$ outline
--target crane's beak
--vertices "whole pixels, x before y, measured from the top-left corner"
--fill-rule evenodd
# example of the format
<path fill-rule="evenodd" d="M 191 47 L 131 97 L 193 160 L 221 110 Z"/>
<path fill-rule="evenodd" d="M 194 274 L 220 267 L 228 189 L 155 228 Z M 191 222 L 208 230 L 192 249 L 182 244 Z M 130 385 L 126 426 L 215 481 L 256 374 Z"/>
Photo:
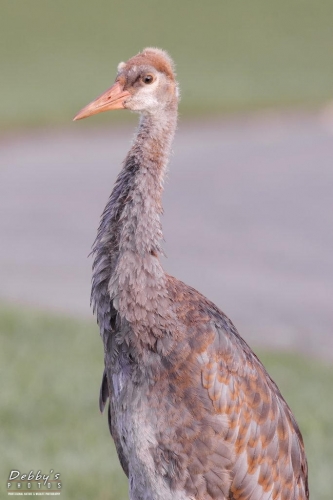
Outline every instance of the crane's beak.
<path fill-rule="evenodd" d="M 124 101 L 132 95 L 129 92 L 123 89 L 123 85 L 119 82 L 117 82 L 100 96 L 82 109 L 74 118 L 73 121 L 79 120 L 105 111 L 124 108 Z"/>

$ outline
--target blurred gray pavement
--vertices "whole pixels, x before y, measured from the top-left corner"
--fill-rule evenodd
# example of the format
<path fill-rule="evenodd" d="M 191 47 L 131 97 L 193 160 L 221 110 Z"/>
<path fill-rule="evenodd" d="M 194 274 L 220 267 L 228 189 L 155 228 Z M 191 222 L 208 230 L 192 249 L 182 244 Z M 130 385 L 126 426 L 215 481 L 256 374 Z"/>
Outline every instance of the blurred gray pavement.
<path fill-rule="evenodd" d="M 289 348 L 333 360 L 333 120 L 324 114 L 266 114 L 212 121 L 180 122 L 165 189 L 163 222 L 167 259 L 163 262 L 167 271 L 198 289 L 217 304 L 232 320 L 250 345 Z M 108 126 L 90 129 L 77 122 L 64 131 L 33 132 L 27 135 L 7 136 L 0 141 L 0 298 L 24 304 L 90 317 L 89 299 L 90 291 L 91 257 L 87 259 L 103 209 L 132 138 L 135 125 L 133 120 L 133 126 Z"/>

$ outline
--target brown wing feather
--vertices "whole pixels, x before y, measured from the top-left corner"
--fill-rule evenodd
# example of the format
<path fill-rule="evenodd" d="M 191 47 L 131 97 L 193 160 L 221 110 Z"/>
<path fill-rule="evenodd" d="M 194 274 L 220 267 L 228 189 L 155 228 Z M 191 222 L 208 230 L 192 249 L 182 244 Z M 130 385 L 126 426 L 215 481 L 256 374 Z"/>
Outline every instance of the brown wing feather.
<path fill-rule="evenodd" d="M 199 428 L 200 432 L 191 436 L 185 425 L 178 437 L 184 451 L 187 447 L 187 477 L 185 488 L 194 499 L 271 500 L 305 500 L 309 498 L 307 479 L 307 465 L 302 437 L 293 415 L 275 383 L 271 380 L 264 367 L 239 334 L 228 318 L 210 302 L 195 290 L 169 276 L 169 291 L 177 307 L 178 316 L 186 329 L 185 340 L 179 344 L 178 350 L 187 354 L 183 364 L 179 366 L 175 377 L 180 398 L 191 415 L 190 423 L 191 429 Z M 190 343 L 190 352 L 184 347 L 186 343 Z M 182 390 L 182 380 L 187 387 L 186 391 Z M 192 385 L 192 398 L 188 397 Z M 204 397 L 208 393 L 208 402 Z"/>

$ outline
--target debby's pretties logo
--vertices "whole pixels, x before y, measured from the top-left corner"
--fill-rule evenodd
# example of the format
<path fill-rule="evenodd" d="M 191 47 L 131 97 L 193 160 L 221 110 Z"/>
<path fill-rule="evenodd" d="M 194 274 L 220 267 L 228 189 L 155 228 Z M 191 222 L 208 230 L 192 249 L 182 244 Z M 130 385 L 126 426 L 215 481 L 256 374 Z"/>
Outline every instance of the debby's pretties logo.
<path fill-rule="evenodd" d="M 8 495 L 19 496 L 56 496 L 60 495 L 62 487 L 62 483 L 60 479 L 60 473 L 55 473 L 52 468 L 47 475 L 40 470 L 35 473 L 32 469 L 29 473 L 23 473 L 18 470 L 11 470 L 8 477 L 7 486 L 7 491 Z"/>

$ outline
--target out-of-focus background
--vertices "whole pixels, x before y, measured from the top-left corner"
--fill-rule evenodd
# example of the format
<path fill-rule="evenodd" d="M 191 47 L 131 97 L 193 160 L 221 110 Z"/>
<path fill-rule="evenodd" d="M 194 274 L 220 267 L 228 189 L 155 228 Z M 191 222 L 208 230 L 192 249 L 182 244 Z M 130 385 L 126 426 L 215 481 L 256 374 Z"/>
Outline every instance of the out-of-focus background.
<path fill-rule="evenodd" d="M 0 492 L 5 498 L 9 471 L 58 471 L 63 483 L 61 499 L 128 499 L 126 478 L 121 471 L 107 428 L 106 416 L 99 416 L 97 401 L 103 363 L 102 345 L 89 306 L 91 258 L 87 258 L 102 211 L 131 140 L 138 117 L 119 111 L 72 124 L 72 115 L 113 83 L 117 64 L 147 46 L 163 47 L 175 58 L 181 91 L 180 119 L 164 200 L 165 268 L 212 299 L 230 317 L 264 363 L 294 411 L 304 437 L 309 462 L 311 499 L 331 500 L 333 459 L 333 320 L 332 205 L 333 183 L 333 4 L 330 0 L 252 1 L 227 0 L 160 2 L 152 1 L 5 0 L 1 5 L 0 28 L 1 91 L 0 96 L 0 303 L 1 443 Z"/>

